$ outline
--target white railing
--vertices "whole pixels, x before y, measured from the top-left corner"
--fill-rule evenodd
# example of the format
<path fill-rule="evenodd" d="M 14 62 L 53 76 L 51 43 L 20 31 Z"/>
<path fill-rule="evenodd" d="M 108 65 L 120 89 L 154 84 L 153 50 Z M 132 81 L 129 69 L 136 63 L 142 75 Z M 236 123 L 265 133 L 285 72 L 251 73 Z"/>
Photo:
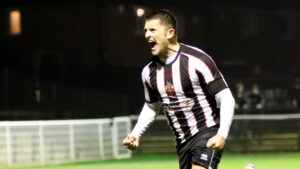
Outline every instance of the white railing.
<path fill-rule="evenodd" d="M 131 156 L 131 152 L 124 148 L 121 143 L 122 139 L 131 131 L 131 119 L 128 117 L 116 117 L 111 119 L 70 120 L 33 121 L 12 121 L 0 122 L 0 166 L 9 166 L 42 165 L 66 163 L 107 159 L 116 158 L 127 158 Z"/>
<path fill-rule="evenodd" d="M 300 119 L 300 112 L 296 113 L 284 114 L 252 114 L 238 115 L 234 115 L 233 120 L 281 120 L 296 119 Z M 156 118 L 156 120 L 167 120 L 167 118 L 163 115 L 158 115 Z M 136 121 L 138 119 L 139 115 L 132 115 L 130 116 L 129 116 L 131 120 L 135 120 Z"/>

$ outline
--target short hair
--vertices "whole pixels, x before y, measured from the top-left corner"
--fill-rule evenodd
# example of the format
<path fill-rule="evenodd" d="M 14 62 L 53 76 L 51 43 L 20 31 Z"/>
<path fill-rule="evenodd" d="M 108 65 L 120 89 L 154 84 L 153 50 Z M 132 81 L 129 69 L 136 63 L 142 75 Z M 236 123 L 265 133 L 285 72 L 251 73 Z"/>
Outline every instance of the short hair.
<path fill-rule="evenodd" d="M 177 25 L 177 21 L 175 15 L 170 11 L 166 9 L 160 9 L 150 14 L 146 17 L 146 21 L 156 19 L 158 19 L 163 23 L 169 26 L 175 30 L 175 33 L 177 33 L 176 28 L 178 27 L 176 27 Z"/>

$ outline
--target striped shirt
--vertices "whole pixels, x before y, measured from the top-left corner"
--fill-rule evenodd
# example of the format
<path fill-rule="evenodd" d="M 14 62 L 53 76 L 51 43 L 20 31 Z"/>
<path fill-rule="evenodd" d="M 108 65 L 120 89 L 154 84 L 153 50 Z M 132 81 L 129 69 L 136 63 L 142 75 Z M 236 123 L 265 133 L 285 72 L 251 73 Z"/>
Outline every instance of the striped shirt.
<path fill-rule="evenodd" d="M 144 68 L 142 72 L 142 77 L 144 88 L 146 102 L 151 103 L 159 101 L 162 103 L 162 109 L 166 116 L 169 124 L 175 136 L 177 143 L 182 143 L 192 136 L 213 126 L 218 126 L 220 122 L 220 111 L 216 103 L 214 96 L 220 91 L 228 87 L 223 76 L 218 69 L 215 63 L 210 56 L 198 48 L 186 45 L 181 43 L 179 50 L 174 60 L 168 64 L 160 61 L 158 57 L 154 57 Z"/>

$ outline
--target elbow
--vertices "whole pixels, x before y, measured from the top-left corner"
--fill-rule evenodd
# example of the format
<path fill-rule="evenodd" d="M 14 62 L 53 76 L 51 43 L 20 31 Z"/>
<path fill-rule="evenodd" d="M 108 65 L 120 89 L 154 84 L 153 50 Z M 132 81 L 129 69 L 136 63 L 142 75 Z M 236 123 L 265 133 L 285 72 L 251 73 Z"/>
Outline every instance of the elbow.
<path fill-rule="evenodd" d="M 235 106 L 235 100 L 233 96 L 231 96 L 230 103 L 231 108 L 232 110 L 232 114 L 234 114 Z"/>
<path fill-rule="evenodd" d="M 234 109 L 235 105 L 235 100 L 233 96 L 231 94 L 231 98 L 230 96 L 229 101 L 230 104 Z"/>
<path fill-rule="evenodd" d="M 223 105 L 221 104 L 227 105 L 225 106 L 229 108 L 230 107 L 234 108 L 235 104 L 235 100 L 232 94 L 229 89 L 226 89 L 222 91 L 217 94 L 216 97 L 217 103 Z"/>
<path fill-rule="evenodd" d="M 235 100 L 233 96 L 231 96 L 231 101 L 232 105 L 235 105 Z"/>

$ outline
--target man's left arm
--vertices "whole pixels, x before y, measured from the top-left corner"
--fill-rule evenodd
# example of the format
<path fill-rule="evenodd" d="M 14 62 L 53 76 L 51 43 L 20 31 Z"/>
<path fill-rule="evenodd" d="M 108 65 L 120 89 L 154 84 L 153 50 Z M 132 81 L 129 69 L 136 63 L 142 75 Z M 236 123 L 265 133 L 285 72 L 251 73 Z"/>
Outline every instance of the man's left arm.
<path fill-rule="evenodd" d="M 225 145 L 228 135 L 232 121 L 234 113 L 234 109 L 235 101 L 229 88 L 226 88 L 222 90 L 215 95 L 215 98 L 220 109 L 220 127 L 217 133 L 214 137 L 210 138 L 208 142 L 207 141 L 207 146 L 208 148 L 217 149 L 223 149 Z"/>
<path fill-rule="evenodd" d="M 200 61 L 195 59 L 195 67 L 197 75 L 204 78 L 205 83 L 206 81 L 207 88 L 211 96 L 214 96 L 218 105 L 220 109 L 220 127 L 216 135 L 210 139 L 207 143 L 207 148 L 219 149 L 223 149 L 226 141 L 231 124 L 234 112 L 235 101 L 229 88 L 222 74 L 219 70 L 217 66 L 211 57 L 205 53 L 202 53 Z"/>

